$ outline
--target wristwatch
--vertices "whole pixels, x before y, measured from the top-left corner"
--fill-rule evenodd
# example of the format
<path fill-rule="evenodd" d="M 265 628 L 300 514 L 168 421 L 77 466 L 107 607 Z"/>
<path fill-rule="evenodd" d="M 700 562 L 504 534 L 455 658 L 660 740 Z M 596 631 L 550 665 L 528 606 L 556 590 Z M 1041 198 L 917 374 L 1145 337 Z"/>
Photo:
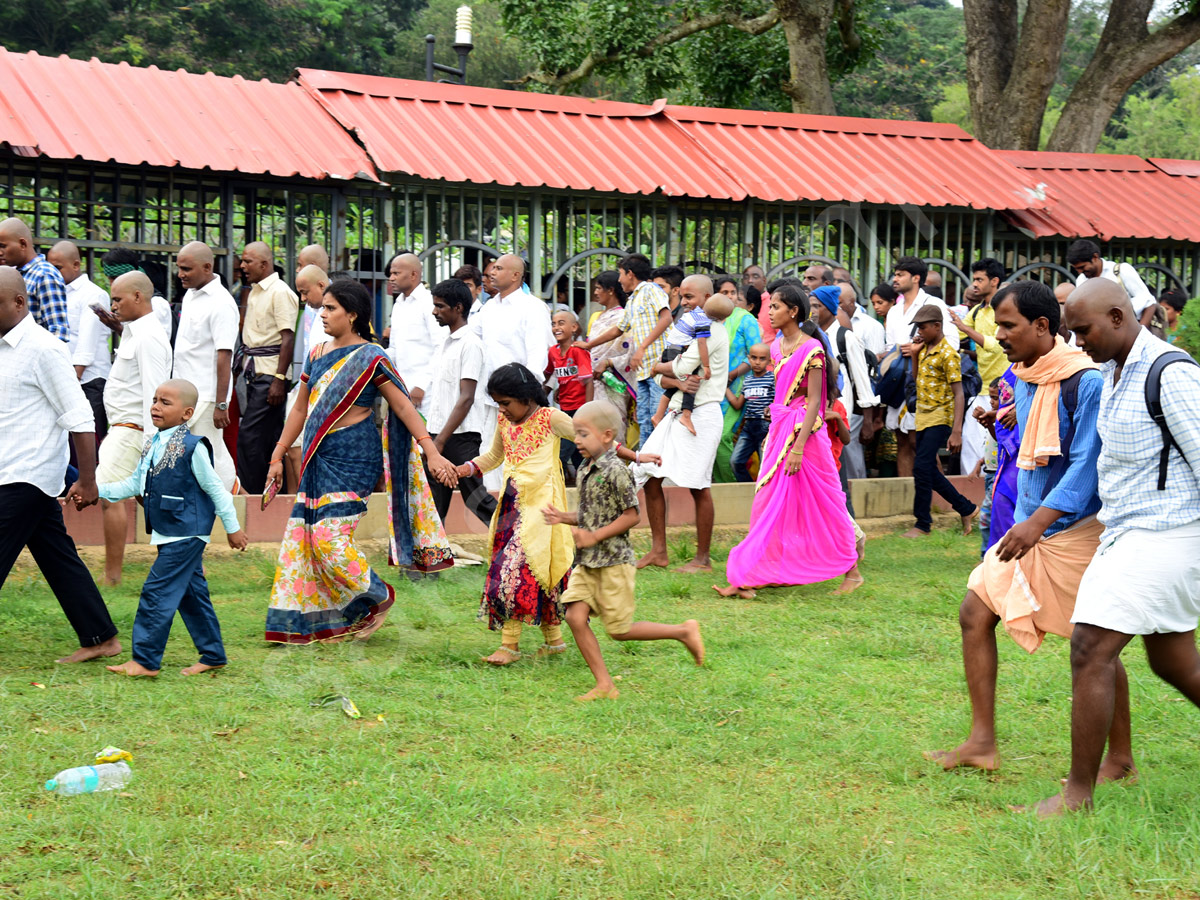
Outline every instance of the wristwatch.
<path fill-rule="evenodd" d="M 229 402 L 220 402 L 216 404 L 216 409 L 219 411 L 227 411 L 229 407 Z"/>

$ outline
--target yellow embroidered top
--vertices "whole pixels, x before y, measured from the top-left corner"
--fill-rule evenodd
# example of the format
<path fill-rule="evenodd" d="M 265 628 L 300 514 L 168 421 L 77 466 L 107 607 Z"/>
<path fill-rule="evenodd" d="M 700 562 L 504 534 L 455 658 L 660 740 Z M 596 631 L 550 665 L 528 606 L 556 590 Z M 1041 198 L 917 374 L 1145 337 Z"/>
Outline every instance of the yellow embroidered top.
<path fill-rule="evenodd" d="M 571 417 L 559 410 L 541 407 L 518 425 L 499 414 L 496 432 L 490 447 L 473 461 L 482 471 L 487 472 L 503 464 L 505 481 L 502 491 L 507 491 L 509 481 L 516 487 L 522 541 L 528 566 L 540 584 L 548 590 L 558 584 L 570 568 L 574 559 L 574 545 L 569 526 L 563 525 L 547 526 L 540 511 L 549 504 L 561 510 L 566 510 L 565 482 L 559 455 L 560 440 L 574 440 L 575 433 Z M 493 540 L 499 509 L 492 520 L 489 544 Z"/>

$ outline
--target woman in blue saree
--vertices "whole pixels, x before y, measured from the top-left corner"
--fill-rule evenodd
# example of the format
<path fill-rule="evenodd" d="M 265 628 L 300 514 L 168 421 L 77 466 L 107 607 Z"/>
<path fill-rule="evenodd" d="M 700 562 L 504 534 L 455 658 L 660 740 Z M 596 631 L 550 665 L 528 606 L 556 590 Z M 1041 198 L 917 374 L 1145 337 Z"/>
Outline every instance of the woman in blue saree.
<path fill-rule="evenodd" d="M 453 565 L 449 544 L 425 480 L 420 452 L 427 453 L 430 473 L 448 485 L 456 484 L 455 468 L 434 448 L 421 417 L 409 400 L 405 386 L 384 351 L 370 339 L 371 298 L 361 284 L 349 280 L 334 282 L 327 288 L 321 315 L 330 341 L 314 348 L 305 363 L 297 399 L 272 457 L 267 484 L 281 482 L 283 455 L 303 430 L 302 468 L 296 499 L 282 541 L 265 628 L 266 641 L 300 644 L 352 636 L 363 640 L 380 627 L 394 600 L 394 590 L 370 567 L 355 542 L 355 531 L 382 473 L 388 498 L 389 563 L 429 573 Z M 381 395 L 390 407 L 382 438 L 372 416 L 376 401 Z"/>

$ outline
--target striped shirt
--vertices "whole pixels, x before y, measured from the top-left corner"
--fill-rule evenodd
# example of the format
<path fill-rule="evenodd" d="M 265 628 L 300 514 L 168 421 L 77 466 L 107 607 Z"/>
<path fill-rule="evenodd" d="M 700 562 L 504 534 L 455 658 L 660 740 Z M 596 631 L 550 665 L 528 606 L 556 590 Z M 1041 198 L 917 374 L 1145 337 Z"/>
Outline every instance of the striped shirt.
<path fill-rule="evenodd" d="M 768 371 L 761 375 L 750 374 L 746 376 L 741 389 L 741 394 L 745 398 L 742 410 L 744 417 L 754 419 L 765 419 L 767 410 L 774 401 L 775 389 L 775 375 Z"/>
<path fill-rule="evenodd" d="M 35 321 L 57 338 L 65 342 L 70 342 L 70 332 L 66 286 L 59 271 L 47 261 L 43 254 L 36 254 L 34 258 L 18 269 L 24 279 L 28 296 L 28 307 Z"/>
<path fill-rule="evenodd" d="M 1200 481 L 1193 467 L 1200 466 L 1200 368 L 1187 364 L 1172 364 L 1163 371 L 1160 384 L 1161 405 L 1171 432 L 1184 454 L 1171 449 L 1165 491 L 1157 491 L 1159 460 L 1162 447 L 1162 433 L 1149 414 L 1145 400 L 1145 383 L 1152 361 L 1172 348 L 1142 328 L 1126 359 L 1118 382 L 1114 382 L 1116 361 L 1103 364 L 1104 383 L 1097 426 L 1102 443 L 1099 459 L 1099 492 L 1103 505 L 1099 518 L 1105 526 L 1105 542 L 1132 528 L 1161 532 L 1200 520 Z"/>
<path fill-rule="evenodd" d="M 624 314 L 617 327 L 623 332 L 631 333 L 632 343 L 639 347 L 657 325 L 661 311 L 669 308 L 669 302 L 666 292 L 659 286 L 651 282 L 642 282 L 636 286 L 625 307 Z M 647 347 L 637 374 L 638 381 L 653 378 L 653 366 L 658 363 L 665 348 L 665 333 Z"/>

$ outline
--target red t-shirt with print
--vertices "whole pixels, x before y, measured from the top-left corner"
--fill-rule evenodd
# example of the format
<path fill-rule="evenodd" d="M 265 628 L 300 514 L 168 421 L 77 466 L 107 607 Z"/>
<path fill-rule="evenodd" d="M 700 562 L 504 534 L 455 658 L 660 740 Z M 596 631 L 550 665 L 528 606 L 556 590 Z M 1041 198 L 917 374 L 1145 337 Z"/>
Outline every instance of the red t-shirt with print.
<path fill-rule="evenodd" d="M 557 378 L 558 385 L 555 396 L 556 401 L 560 409 L 567 412 L 578 410 L 586 401 L 586 387 L 583 379 L 592 377 L 592 366 L 590 353 L 577 345 L 572 345 L 565 354 L 557 344 L 549 348 L 548 364 L 544 374 L 547 378 L 552 375 Z"/>

